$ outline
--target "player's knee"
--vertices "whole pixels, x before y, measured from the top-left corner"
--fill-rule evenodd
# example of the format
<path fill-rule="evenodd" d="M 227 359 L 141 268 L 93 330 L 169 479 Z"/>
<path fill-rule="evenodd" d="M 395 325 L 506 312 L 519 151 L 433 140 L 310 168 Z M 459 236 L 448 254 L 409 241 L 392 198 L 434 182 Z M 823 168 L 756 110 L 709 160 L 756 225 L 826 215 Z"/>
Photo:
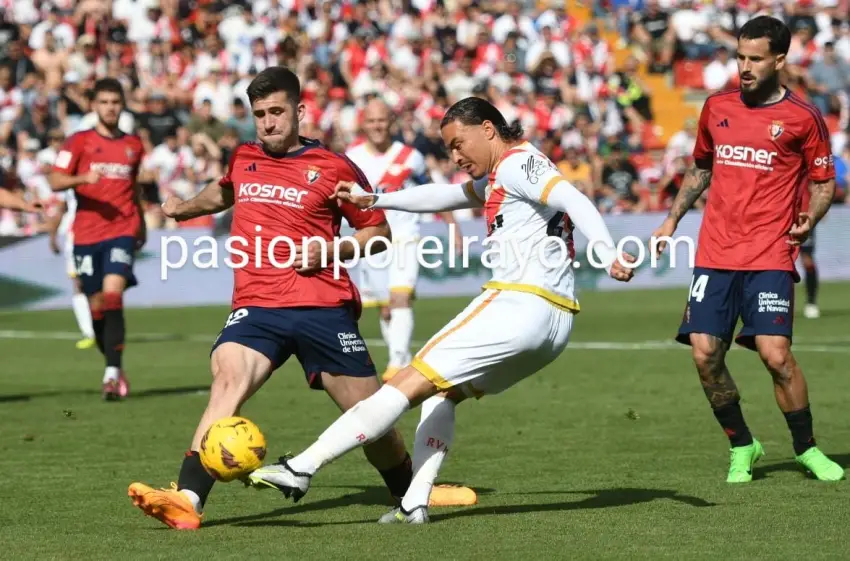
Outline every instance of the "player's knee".
<path fill-rule="evenodd" d="M 123 293 L 119 291 L 105 291 L 102 296 L 103 306 L 102 305 L 104 311 L 117 311 L 123 309 Z"/>
<path fill-rule="evenodd" d="M 723 368 L 724 362 L 724 355 L 721 349 L 709 344 L 703 344 L 694 340 L 692 347 L 692 355 L 694 363 L 700 375 L 709 376 Z"/>
<path fill-rule="evenodd" d="M 410 294 L 406 292 L 392 292 L 390 296 L 390 308 L 410 308 Z"/>
<path fill-rule="evenodd" d="M 213 355 L 211 372 L 212 370 L 213 382 L 211 390 L 211 400 L 223 396 L 231 396 L 236 397 L 246 394 L 251 386 L 250 374 L 236 349 L 228 348 L 223 345 Z"/>
<path fill-rule="evenodd" d="M 789 381 L 793 375 L 794 371 L 794 360 L 790 349 L 787 345 L 781 344 L 767 344 L 765 345 L 759 345 L 758 351 L 761 359 L 776 381 L 780 382 Z"/>

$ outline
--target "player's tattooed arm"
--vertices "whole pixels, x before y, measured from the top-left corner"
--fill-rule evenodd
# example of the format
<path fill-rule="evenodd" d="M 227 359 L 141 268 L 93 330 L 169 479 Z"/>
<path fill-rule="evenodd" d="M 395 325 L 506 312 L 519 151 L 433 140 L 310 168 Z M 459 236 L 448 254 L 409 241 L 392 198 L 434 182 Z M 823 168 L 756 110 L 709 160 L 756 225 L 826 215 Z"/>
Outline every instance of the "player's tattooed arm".
<path fill-rule="evenodd" d="M 811 182 L 809 188 L 811 193 L 811 197 L 808 210 L 812 223 L 813 227 L 823 218 L 828 211 L 834 199 L 836 187 L 834 178 L 823 182 Z"/>
<path fill-rule="evenodd" d="M 710 169 L 705 169 L 694 166 L 687 171 L 680 189 L 667 216 L 678 224 L 681 219 L 702 195 L 709 186 L 711 182 L 712 173 Z"/>

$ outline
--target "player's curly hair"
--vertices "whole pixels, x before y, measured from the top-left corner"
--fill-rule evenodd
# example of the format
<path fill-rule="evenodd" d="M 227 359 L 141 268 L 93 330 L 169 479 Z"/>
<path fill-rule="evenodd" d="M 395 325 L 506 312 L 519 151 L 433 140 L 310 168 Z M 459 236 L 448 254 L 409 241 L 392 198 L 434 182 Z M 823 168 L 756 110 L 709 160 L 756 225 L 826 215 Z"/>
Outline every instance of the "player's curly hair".
<path fill-rule="evenodd" d="M 791 39 L 791 32 L 787 25 L 779 19 L 769 16 L 763 15 L 754 18 L 746 22 L 741 28 L 738 35 L 738 40 L 743 39 L 755 39 L 766 38 L 768 39 L 770 51 L 772 55 L 787 55 L 790 47 Z"/>
<path fill-rule="evenodd" d="M 476 97 L 468 97 L 456 103 L 449 108 L 442 120 L 440 126 L 442 128 L 451 123 L 456 121 L 468 126 L 480 125 L 485 121 L 491 122 L 495 127 L 500 137 L 506 141 L 520 140 L 524 134 L 523 128 L 518 120 L 509 125 L 499 110 L 487 100 Z"/>
<path fill-rule="evenodd" d="M 280 92 L 286 93 L 288 101 L 294 105 L 300 103 L 301 93 L 300 80 L 296 74 L 287 68 L 280 66 L 268 67 L 262 71 L 252 80 L 247 89 L 247 94 L 250 104 L 253 105 L 256 100 L 265 98 L 275 93 Z"/>

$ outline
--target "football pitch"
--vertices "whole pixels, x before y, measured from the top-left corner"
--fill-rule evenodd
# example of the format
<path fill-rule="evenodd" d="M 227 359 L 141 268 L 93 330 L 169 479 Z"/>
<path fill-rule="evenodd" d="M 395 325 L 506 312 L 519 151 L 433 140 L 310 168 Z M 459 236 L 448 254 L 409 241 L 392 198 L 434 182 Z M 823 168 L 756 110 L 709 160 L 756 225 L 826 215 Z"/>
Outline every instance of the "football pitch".
<path fill-rule="evenodd" d="M 133 480 L 164 488 L 176 480 L 182 457 L 207 400 L 209 347 L 228 314 L 225 308 L 129 310 L 125 366 L 133 388 L 129 401 L 106 404 L 99 399 L 103 362 L 97 350 L 76 351 L 72 311 L 0 314 L 0 540 L 7 559 L 430 559 L 810 559 L 846 558 L 849 546 L 848 482 L 822 483 L 808 478 L 794 462 L 789 431 L 774 401 L 771 379 L 754 353 L 736 349 L 728 355 L 730 369 L 742 393 L 745 418 L 767 451 L 750 484 L 731 486 L 725 483 L 729 443 L 711 414 L 686 348 L 671 342 L 682 316 L 686 290 L 583 294 L 570 348 L 553 365 L 503 394 L 465 403 L 458 409 L 456 437 L 439 482 L 460 482 L 478 490 L 478 506 L 431 509 L 432 524 L 420 527 L 376 525 L 376 521 L 390 506 L 382 479 L 357 450 L 317 474 L 309 494 L 296 506 L 272 489 L 259 492 L 236 483 L 218 484 L 210 495 L 202 528 L 195 532 L 172 531 L 134 508 L 125 492 Z M 821 289 L 822 319 L 806 320 L 799 314 L 805 294 L 798 291 L 795 349 L 808 380 L 818 446 L 843 466 L 850 466 L 850 368 L 850 284 L 824 284 Z M 308 390 L 298 363 L 291 360 L 241 411 L 260 426 L 269 441 L 269 459 L 305 448 L 340 413 L 323 393 Z M 468 298 L 416 301 L 415 341 L 422 343 L 467 303 Z M 374 310 L 367 310 L 360 325 L 379 368 L 386 363 Z M 419 410 L 406 413 L 400 428 L 410 445 Z"/>

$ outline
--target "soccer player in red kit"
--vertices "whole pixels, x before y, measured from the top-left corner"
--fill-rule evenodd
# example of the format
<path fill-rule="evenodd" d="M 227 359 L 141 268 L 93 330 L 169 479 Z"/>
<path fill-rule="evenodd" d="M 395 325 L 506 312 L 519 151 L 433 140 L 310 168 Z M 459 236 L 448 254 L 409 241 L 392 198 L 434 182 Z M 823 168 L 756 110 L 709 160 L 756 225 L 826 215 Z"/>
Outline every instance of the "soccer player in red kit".
<path fill-rule="evenodd" d="M 124 91 L 119 81 L 106 77 L 95 84 L 92 104 L 99 120 L 92 129 L 77 133 L 68 138 L 57 155 L 49 181 L 54 192 L 73 188 L 78 204 L 73 226 L 74 256 L 78 278 L 89 301 L 97 345 L 107 362 L 103 382 L 103 399 L 110 400 L 125 398 L 129 392 L 129 383 L 121 365 L 126 331 L 123 307 L 123 292 L 138 284 L 133 271 L 135 252 L 145 244 L 146 232 L 143 209 L 136 181 L 144 149 L 139 137 L 121 132 L 118 127 L 119 117 L 124 106 Z"/>
<path fill-rule="evenodd" d="M 740 315 L 744 326 L 733 340 L 744 348 L 756 351 L 772 376 L 776 401 L 788 422 L 797 461 L 819 480 L 840 480 L 845 471 L 816 447 L 805 377 L 791 350 L 795 283 L 800 281 L 795 265 L 799 247 L 830 207 L 836 186 L 828 132 L 820 113 L 781 85 L 779 78 L 790 43 L 790 31 L 780 20 L 762 15 L 747 22 L 739 32 L 737 57 L 741 88 L 710 95 L 702 110 L 694 153 L 695 165 L 689 171 L 667 219 L 654 234 L 655 238 L 672 236 L 681 218 L 706 189 L 710 189 L 701 225 L 693 278 L 677 341 L 692 346 L 692 354 L 704 390 L 716 418 L 730 440 L 731 453 L 728 483 L 751 482 L 753 465 L 763 454 L 762 444 L 752 436 L 739 406 L 740 395 L 724 361 Z M 800 212 L 805 189 L 811 189 L 811 200 L 807 213 Z M 657 247 L 659 254 L 667 244 L 662 239 Z"/>
<path fill-rule="evenodd" d="M 219 212 L 234 206 L 231 239 L 245 239 L 231 242 L 234 250 L 243 251 L 249 258 L 235 270 L 232 309 L 211 351 L 212 384 L 209 402 L 183 460 L 177 485 L 171 490 L 156 490 L 142 483 L 132 483 L 127 491 L 136 506 L 174 529 L 194 529 L 200 526 L 203 507 L 215 481 L 203 468 L 198 453 L 203 435 L 214 421 L 238 414 L 242 404 L 262 386 L 272 373 L 294 354 L 302 366 L 310 389 L 324 390 L 344 412 L 379 390 L 377 372 L 359 330 L 360 296 L 344 268 L 334 272 L 334 262 L 344 262 L 365 251 L 367 241 L 380 236 L 388 240 L 391 233 L 383 212 L 362 211 L 333 197 L 338 181 L 351 181 L 370 188 L 361 170 L 347 159 L 299 135 L 299 124 L 305 113 L 298 76 L 283 67 L 270 67 L 259 74 L 247 88 L 260 142 L 243 144 L 235 150 L 226 175 L 186 202 L 171 198 L 162 205 L 165 215 L 183 220 Z M 365 450 L 368 460 L 379 470 L 392 496 L 399 502 L 413 479 L 412 464 L 400 434 L 394 428 Z M 435 504 L 466 504 L 472 489 L 447 487 L 435 489 L 430 498 Z M 352 241 L 339 242 L 339 253 L 334 256 L 334 241 L 339 235 L 343 217 L 357 230 Z M 322 263 L 322 243 L 303 241 L 315 237 L 326 240 L 326 267 Z M 386 249 L 386 244 L 378 239 L 371 251 Z M 262 255 L 256 255 L 256 238 L 260 238 Z"/>

